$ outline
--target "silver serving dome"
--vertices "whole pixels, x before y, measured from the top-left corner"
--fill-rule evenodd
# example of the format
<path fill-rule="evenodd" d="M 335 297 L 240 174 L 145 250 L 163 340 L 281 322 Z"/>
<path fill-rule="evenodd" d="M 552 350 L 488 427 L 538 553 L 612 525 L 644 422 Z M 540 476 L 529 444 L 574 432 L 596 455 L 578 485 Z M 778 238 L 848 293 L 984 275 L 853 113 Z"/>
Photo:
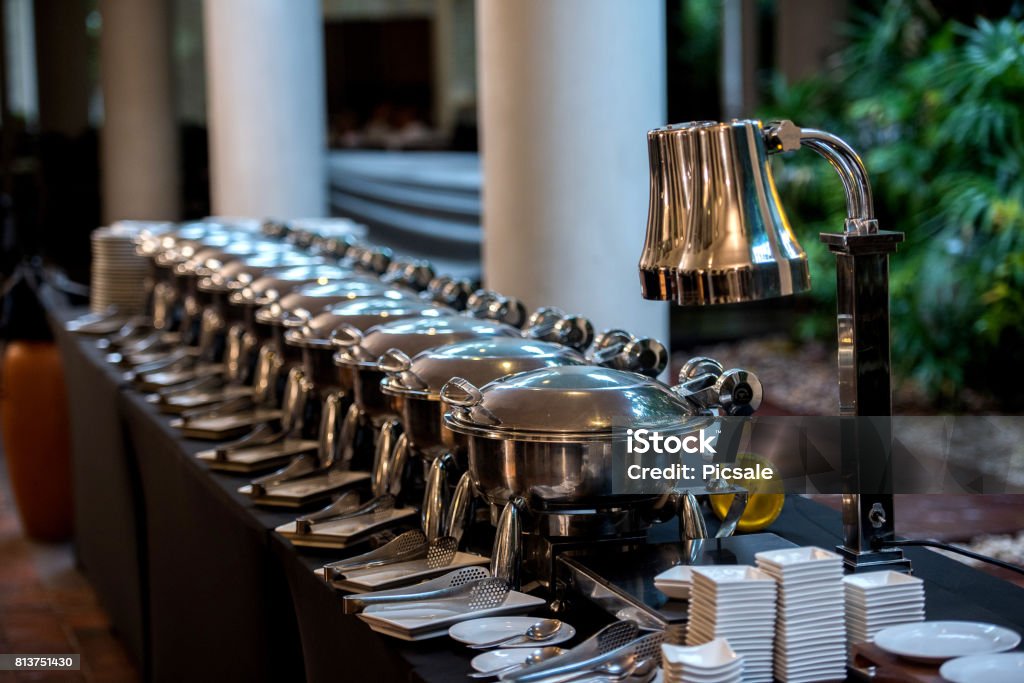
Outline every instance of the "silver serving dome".
<path fill-rule="evenodd" d="M 329 262 L 323 258 L 290 250 L 281 252 L 261 253 L 253 257 L 239 259 L 226 264 L 199 281 L 198 286 L 203 291 L 226 291 L 240 289 L 266 274 L 275 270 L 282 270 L 292 267 L 306 265 L 327 265 Z"/>
<path fill-rule="evenodd" d="M 218 270 L 228 263 L 274 253 L 293 252 L 295 248 L 290 245 L 276 241 L 253 239 L 234 241 L 222 246 L 207 246 L 195 252 L 193 256 L 175 266 L 175 272 L 180 275 L 186 275 L 193 274 L 199 277 L 207 277 Z"/>
<path fill-rule="evenodd" d="M 303 286 L 272 303 L 257 310 L 255 315 L 257 322 L 274 325 L 298 326 L 303 324 L 332 305 L 367 298 L 386 298 L 395 300 L 416 299 L 414 294 L 389 286 L 376 279 L 372 281 L 360 280 L 347 280 L 335 281 L 324 284 L 317 283 Z"/>
<path fill-rule="evenodd" d="M 280 271 L 274 271 L 259 278 L 250 284 L 232 292 L 229 301 L 235 304 L 266 305 L 278 300 L 289 293 L 305 285 L 326 285 L 339 280 L 354 280 L 366 282 L 377 282 L 377 277 L 360 273 L 338 265 L 303 265 L 291 267 Z"/>
<path fill-rule="evenodd" d="M 573 349 L 558 344 L 519 337 L 491 337 L 483 339 L 470 340 L 426 350 L 413 357 L 407 370 L 388 374 L 382 385 L 383 390 L 388 393 L 413 395 L 438 401 L 443 386 L 453 377 L 462 377 L 479 386 L 507 375 L 556 366 L 579 366 L 588 364 L 585 357 Z"/>
<path fill-rule="evenodd" d="M 336 360 L 349 364 L 377 368 L 378 359 L 388 351 L 395 349 L 409 357 L 425 350 L 467 340 L 494 337 L 518 337 L 522 335 L 517 328 L 494 321 L 461 315 L 444 316 L 388 322 L 366 330 L 365 334 L 354 327 L 342 327 L 334 333 L 334 344 L 341 348 Z"/>
<path fill-rule="evenodd" d="M 195 256 L 197 252 L 207 247 L 225 246 L 233 242 L 250 240 L 252 236 L 248 234 L 228 229 L 217 224 L 212 224 L 212 228 L 204 231 L 199 227 L 186 231 L 184 237 L 176 237 L 164 236 L 160 246 L 154 250 L 155 261 L 160 267 L 171 268 Z"/>
<path fill-rule="evenodd" d="M 286 321 L 283 325 L 294 328 L 285 333 L 285 341 L 292 345 L 311 348 L 323 348 L 332 346 L 332 333 L 343 325 L 348 325 L 356 329 L 364 330 L 384 322 L 414 317 L 436 318 L 453 314 L 452 310 L 445 307 L 432 304 L 416 298 L 370 297 L 334 304 L 300 326 Z"/>
<path fill-rule="evenodd" d="M 597 366 L 558 366 L 517 374 L 494 381 L 477 390 L 474 385 L 453 381 L 441 394 L 454 407 L 445 416 L 445 424 L 455 432 L 501 439 L 572 441 L 611 438 L 614 427 L 657 430 L 665 434 L 691 430 L 694 418 L 688 405 L 667 386 L 640 374 Z"/>

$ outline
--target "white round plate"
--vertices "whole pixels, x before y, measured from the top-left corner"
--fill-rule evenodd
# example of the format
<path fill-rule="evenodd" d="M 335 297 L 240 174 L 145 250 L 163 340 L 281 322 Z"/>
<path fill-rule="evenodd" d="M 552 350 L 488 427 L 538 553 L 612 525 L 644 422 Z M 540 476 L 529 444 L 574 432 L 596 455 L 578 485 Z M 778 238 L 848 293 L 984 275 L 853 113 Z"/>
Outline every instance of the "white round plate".
<path fill-rule="evenodd" d="M 1024 680 L 1024 653 L 1003 653 L 999 654 L 976 655 L 963 657 L 947 661 L 940 669 L 940 674 L 944 679 L 953 683 L 976 683 L 981 680 L 987 683 L 1018 683 Z"/>
<path fill-rule="evenodd" d="M 449 630 L 449 636 L 458 642 L 468 645 L 476 645 L 497 640 L 503 637 L 510 638 L 524 633 L 533 624 L 541 619 L 527 616 L 513 617 L 490 617 L 465 621 L 453 625 Z M 577 630 L 569 624 L 563 622 L 561 627 L 555 635 L 547 640 L 507 646 L 508 649 L 521 648 L 533 649 L 565 642 L 575 636 Z"/>
<path fill-rule="evenodd" d="M 991 624 L 961 621 L 934 621 L 895 626 L 884 629 L 875 636 L 875 644 L 883 650 L 910 660 L 934 664 L 961 656 L 1001 652 L 1013 649 L 1021 642 L 1020 636 L 1014 631 Z"/>

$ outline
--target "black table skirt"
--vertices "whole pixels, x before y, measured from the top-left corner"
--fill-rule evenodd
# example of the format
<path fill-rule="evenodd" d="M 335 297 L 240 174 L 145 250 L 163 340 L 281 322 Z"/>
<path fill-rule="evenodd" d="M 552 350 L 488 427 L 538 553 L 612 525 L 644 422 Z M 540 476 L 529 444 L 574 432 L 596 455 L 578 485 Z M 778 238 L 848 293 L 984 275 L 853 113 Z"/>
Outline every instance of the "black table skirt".
<path fill-rule="evenodd" d="M 282 571 L 270 552 L 268 530 L 295 515 L 267 513 L 252 509 L 235 489 L 247 480 L 231 476 L 211 475 L 193 454 L 209 445 L 177 439 L 177 434 L 144 398 L 135 392 L 125 392 L 120 401 L 137 457 L 145 499 L 148 548 L 153 679 L 159 681 L 214 680 L 276 681 L 301 679 L 303 668 L 301 649 L 291 598 Z"/>
<path fill-rule="evenodd" d="M 68 383 L 89 388 L 72 396 L 76 461 L 83 452 L 97 458 L 89 442 L 119 448 L 121 471 L 137 472 L 137 477 L 117 477 L 107 468 L 76 465 L 76 484 L 88 488 L 94 501 L 108 500 L 113 509 L 123 510 L 127 500 L 143 502 L 143 516 L 136 517 L 137 506 L 111 516 L 119 520 L 145 520 L 109 539 L 89 538 L 96 559 L 85 563 L 96 587 L 115 586 L 128 574 L 141 571 L 142 604 L 148 605 L 148 626 L 136 632 L 148 637 L 150 679 L 161 681 L 206 680 L 235 681 L 418 681 L 429 683 L 463 680 L 473 654 L 446 638 L 410 644 L 375 634 L 356 617 L 342 614 L 338 596 L 312 572 L 326 557 L 299 552 L 272 529 L 296 515 L 258 509 L 236 491 L 246 478 L 209 472 L 193 455 L 205 444 L 183 439 L 140 394 L 118 385 L 116 376 L 91 349 L 88 338 L 63 338 L 64 363 L 81 375 Z M 969 619 L 998 623 L 1024 633 L 1024 590 L 925 549 L 910 549 L 916 573 L 926 581 L 928 619 Z M 798 544 L 830 548 L 840 540 L 839 514 L 806 499 L 790 496 L 781 515 L 770 530 Z M 582 639 L 600 626 L 600 616 L 573 621 Z M 96 396 L 108 398 L 102 421 Z M 146 549 L 142 559 L 127 550 L 133 547 Z M 110 518 L 91 529 L 109 528 Z"/>
<path fill-rule="evenodd" d="M 87 310 L 83 309 L 51 310 L 51 321 L 63 362 L 69 409 L 72 444 L 72 476 L 74 496 L 74 543 L 77 562 L 93 586 L 112 623 L 141 669 L 148 668 L 148 594 L 146 560 L 146 534 L 142 489 L 130 441 L 125 438 L 118 402 L 122 383 L 122 371 L 104 360 L 106 353 L 96 348 L 95 339 L 71 334 L 63 329 L 64 322 Z"/>

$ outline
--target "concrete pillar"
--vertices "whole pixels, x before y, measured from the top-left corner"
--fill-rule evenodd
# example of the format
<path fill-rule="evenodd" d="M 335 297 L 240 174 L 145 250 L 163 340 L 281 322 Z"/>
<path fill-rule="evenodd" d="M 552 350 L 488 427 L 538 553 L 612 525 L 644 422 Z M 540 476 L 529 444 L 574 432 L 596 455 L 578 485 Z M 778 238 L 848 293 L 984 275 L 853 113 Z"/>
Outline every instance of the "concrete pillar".
<path fill-rule="evenodd" d="M 477 11 L 484 215 L 484 277 L 487 287 L 522 298 L 528 306 L 553 305 L 590 317 L 597 328 L 619 327 L 668 342 L 668 304 L 641 300 L 637 263 L 645 235 L 648 198 L 647 130 L 665 124 L 665 10 L 663 0 L 628 2 L 617 0 L 478 0 Z"/>
<path fill-rule="evenodd" d="M 101 134 L 101 157 L 103 214 L 105 223 L 125 219 L 173 220 L 179 217 L 180 193 L 178 140 L 172 92 L 169 22 L 169 8 L 165 0 L 100 0 L 99 7 L 103 23 L 100 42 L 101 81 L 104 103 L 104 122 Z"/>
<path fill-rule="evenodd" d="M 311 217 L 327 215 L 326 124 L 322 15 L 319 0 L 206 0 L 204 8 L 212 209 L 215 214 L 287 217 Z"/>
<path fill-rule="evenodd" d="M 757 72 L 759 49 L 758 9 L 756 0 L 722 0 L 722 64 L 721 73 L 722 95 L 722 110 L 724 119 L 753 117 L 757 106 L 758 94 Z"/>

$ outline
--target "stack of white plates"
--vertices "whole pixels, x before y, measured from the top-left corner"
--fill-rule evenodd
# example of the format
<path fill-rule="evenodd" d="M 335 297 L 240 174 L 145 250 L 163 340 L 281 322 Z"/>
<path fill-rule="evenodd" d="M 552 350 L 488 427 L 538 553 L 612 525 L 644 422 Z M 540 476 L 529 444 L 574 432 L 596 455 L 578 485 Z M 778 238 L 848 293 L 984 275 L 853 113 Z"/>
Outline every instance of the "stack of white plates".
<path fill-rule="evenodd" d="M 717 638 L 705 644 L 693 646 L 662 645 L 663 683 L 739 683 L 743 680 L 743 670 L 744 658 L 733 651 L 726 639 Z"/>
<path fill-rule="evenodd" d="M 843 559 L 835 553 L 815 547 L 803 547 L 757 553 L 755 557 L 759 568 L 778 580 L 778 618 L 776 630 L 774 674 L 778 680 L 790 683 L 842 680 L 846 677 L 846 638 L 844 616 Z"/>
<path fill-rule="evenodd" d="M 681 600 L 689 600 L 692 588 L 692 566 L 680 565 L 671 568 L 655 576 L 654 581 L 655 587 L 670 598 Z"/>
<path fill-rule="evenodd" d="M 115 307 L 120 313 L 131 315 L 144 313 L 146 306 L 146 292 L 147 260 L 136 252 L 136 242 L 141 230 L 140 226 L 128 223 L 124 223 L 94 230 L 91 237 L 92 255 L 90 305 L 91 311 L 99 313 Z"/>
<path fill-rule="evenodd" d="M 845 588 L 845 617 L 848 637 L 851 644 L 872 641 L 878 632 L 890 626 L 925 621 L 925 594 L 921 579 L 894 571 L 880 571 L 871 573 L 847 576 L 843 581 Z"/>
<path fill-rule="evenodd" d="M 771 576 L 753 567 L 740 565 L 732 566 L 693 566 L 693 587 L 691 595 L 686 644 L 691 646 L 704 644 L 719 638 L 725 638 L 733 650 L 743 657 L 743 681 L 750 683 L 770 683 L 772 679 L 773 649 L 776 608 L 776 582 Z"/>

